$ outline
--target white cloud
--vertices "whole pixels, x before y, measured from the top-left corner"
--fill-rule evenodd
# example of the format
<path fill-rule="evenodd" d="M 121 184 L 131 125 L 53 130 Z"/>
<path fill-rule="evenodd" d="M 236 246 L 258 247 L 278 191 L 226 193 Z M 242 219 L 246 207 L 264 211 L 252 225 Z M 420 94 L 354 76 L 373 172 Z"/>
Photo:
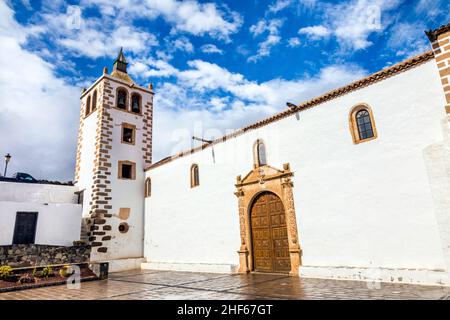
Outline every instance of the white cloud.
<path fill-rule="evenodd" d="M 415 12 L 423 17 L 424 15 L 428 19 L 432 20 L 433 22 L 439 19 L 443 20 L 443 25 L 450 17 L 450 2 L 447 0 L 419 0 L 415 8 L 414 7 Z"/>
<path fill-rule="evenodd" d="M 135 75 L 139 78 L 143 79 L 147 79 L 151 77 L 169 77 L 178 74 L 179 71 L 171 65 L 171 64 L 164 60 L 159 59 L 147 58 L 149 59 L 134 60 L 128 69 L 128 72 L 133 75 Z"/>
<path fill-rule="evenodd" d="M 276 2 L 269 6 L 268 11 L 272 13 L 276 13 L 286 8 L 292 4 L 292 0 L 277 0 Z"/>
<path fill-rule="evenodd" d="M 317 4 L 318 0 L 298 0 L 298 4 L 303 7 L 309 9 L 310 9 L 314 8 Z"/>
<path fill-rule="evenodd" d="M 288 40 L 288 46 L 291 47 L 297 47 L 301 45 L 301 42 L 299 38 L 297 37 L 293 37 Z"/>
<path fill-rule="evenodd" d="M 112 2 L 101 0 L 82 0 L 79 7 L 75 6 L 58 7 L 51 10 L 45 10 L 37 16 L 42 18 L 36 26 L 35 33 L 41 33 L 44 28 L 48 40 L 56 42 L 75 54 L 95 58 L 115 55 L 118 49 L 123 46 L 127 52 L 132 52 L 136 54 L 148 53 L 152 47 L 157 47 L 160 43 L 155 35 L 133 25 L 134 19 L 151 20 L 161 17 L 172 26 L 171 35 L 181 32 L 190 33 L 199 36 L 207 34 L 212 37 L 229 41 L 231 35 L 239 30 L 242 20 L 238 14 L 229 10 L 224 6 L 219 7 L 213 3 L 199 3 L 195 1 L 155 0 L 144 2 L 133 0 L 123 0 Z M 194 52 L 194 47 L 187 37 L 180 37 L 171 43 L 173 48 L 187 52 Z M 83 13 L 91 6 L 95 6 L 101 11 L 102 17 L 88 17 Z M 169 49 L 168 55 L 174 51 Z"/>
<path fill-rule="evenodd" d="M 46 13 L 41 16 L 45 23 L 39 26 L 44 29 L 50 39 L 54 38 L 57 43 L 76 54 L 94 58 L 105 56 L 114 56 L 117 52 L 119 48 L 123 46 L 127 52 L 142 53 L 159 44 L 156 36 L 129 25 L 125 25 L 115 24 L 108 20 L 104 21 L 94 18 L 81 18 L 80 22 L 74 24 L 70 23 L 72 14 L 68 6 L 68 10 L 64 13 Z"/>
<path fill-rule="evenodd" d="M 152 20 L 161 17 L 172 26 L 174 32 L 185 32 L 199 36 L 208 35 L 215 38 L 228 41 L 230 36 L 238 31 L 242 23 L 242 17 L 236 12 L 230 10 L 224 5 L 219 6 L 213 2 L 201 3 L 195 0 L 184 1 L 174 0 L 149 0 L 145 1 L 131 0 L 122 0 L 113 2 L 108 0 L 83 0 L 82 4 L 88 6 L 97 6 L 104 14 L 112 16 L 122 15 L 129 19 L 141 18 Z"/>
<path fill-rule="evenodd" d="M 321 25 L 317 25 L 319 26 L 312 26 L 306 27 L 299 29 L 298 33 L 300 34 L 304 34 L 311 38 L 312 39 L 316 40 L 321 38 L 325 38 L 329 36 L 331 33 L 329 29 Z"/>
<path fill-rule="evenodd" d="M 252 36 L 257 36 L 262 34 L 267 31 L 270 34 L 278 34 L 279 30 L 282 26 L 284 22 L 284 20 L 280 19 L 273 19 L 267 20 L 263 19 L 263 20 L 258 21 L 258 23 L 254 25 L 251 26 L 249 30 L 254 35 Z"/>
<path fill-rule="evenodd" d="M 176 30 L 181 31 L 188 32 L 195 35 L 201 35 L 208 34 L 213 37 L 228 40 L 230 35 L 238 31 L 242 23 L 242 19 L 238 13 L 227 10 L 225 11 L 220 9 L 213 3 L 199 3 L 195 1 L 157 0 L 153 0 L 146 3 L 148 9 L 156 15 L 162 15 L 164 19 L 172 24 Z"/>
<path fill-rule="evenodd" d="M 13 12 L 4 2 L 0 2 L 0 41 L 2 45 L 0 52 L 0 62 L 2 69 L 0 76 L 0 95 L 2 99 L 2 111 L 0 115 L 0 126 L 3 133 L 0 137 L 0 153 L 10 152 L 13 156 L 8 170 L 9 174 L 17 171 L 28 172 L 39 178 L 68 180 L 73 178 L 79 110 L 79 101 L 80 89 L 68 85 L 54 75 L 52 67 L 36 55 L 20 48 L 26 38 L 26 33 L 16 22 L 13 17 Z"/>
<path fill-rule="evenodd" d="M 417 22 L 413 24 L 411 23 L 400 23 L 395 26 L 392 30 L 390 34 L 389 38 L 387 42 L 387 47 L 391 50 L 396 50 L 396 55 L 403 57 L 408 57 L 416 55 L 429 50 L 429 42 L 423 34 L 423 30 L 426 30 L 426 26 L 422 23 L 417 23 Z"/>
<path fill-rule="evenodd" d="M 247 80 L 241 73 L 234 73 L 216 64 L 200 60 L 193 60 L 188 62 L 189 69 L 183 70 L 177 70 L 173 74 L 177 80 L 177 90 L 184 88 L 195 95 L 197 98 L 217 92 L 224 92 L 234 98 L 251 103 L 264 103 L 276 108 L 284 107 L 284 100 L 288 98 L 295 101 L 299 101 L 303 98 L 309 98 L 319 93 L 340 85 L 351 81 L 366 74 L 365 70 L 353 65 L 333 65 L 322 69 L 316 77 L 306 77 L 302 79 L 294 80 L 275 79 L 258 84 L 257 82 Z M 175 84 L 170 84 L 168 97 L 173 94 Z M 157 92 L 161 92 L 160 88 Z"/>
<path fill-rule="evenodd" d="M 212 44 L 206 44 L 201 47 L 201 51 L 205 53 L 214 53 L 223 54 L 223 50 L 219 49 L 216 45 Z"/>
<path fill-rule="evenodd" d="M 284 23 L 284 19 L 273 19 L 267 20 L 263 19 L 263 20 L 258 21 L 258 23 L 250 27 L 250 33 L 255 37 L 267 32 L 268 34 L 265 40 L 258 44 L 258 50 L 256 54 L 248 57 L 247 61 L 252 62 L 256 62 L 264 57 L 270 56 L 271 49 L 281 41 L 281 37 L 279 36 L 280 30 Z"/>
<path fill-rule="evenodd" d="M 336 4 L 323 4 L 322 7 L 324 11 L 323 17 L 324 23 L 319 26 L 311 26 L 300 29 L 298 33 L 304 34 L 315 40 L 326 38 L 330 36 L 334 36 L 338 42 L 342 51 L 355 51 L 365 49 L 373 44 L 369 39 L 369 35 L 380 33 L 389 25 L 391 19 L 389 12 L 397 7 L 403 0 L 352 0 L 347 2 Z"/>
<path fill-rule="evenodd" d="M 157 50 L 156 53 L 156 57 L 162 60 L 167 61 L 171 61 L 169 60 L 173 59 L 173 55 L 172 54 L 161 50 Z"/>
<path fill-rule="evenodd" d="M 220 97 L 214 96 L 209 100 L 209 104 L 212 108 L 212 110 L 217 111 L 222 111 L 230 105 L 230 97 Z"/>
<path fill-rule="evenodd" d="M 259 43 L 259 48 L 256 55 L 254 55 L 248 58 L 247 61 L 251 62 L 255 62 L 259 60 L 264 57 L 270 56 L 271 50 L 271 49 L 281 41 L 281 37 L 277 35 L 268 35 L 268 36 L 265 41 Z"/>
<path fill-rule="evenodd" d="M 240 45 L 236 47 L 236 52 L 241 55 L 246 56 L 248 56 L 250 54 L 250 50 L 247 47 L 247 45 L 243 44 Z"/>
<path fill-rule="evenodd" d="M 173 46 L 173 48 L 190 53 L 194 52 L 194 48 L 192 44 L 188 38 L 186 37 L 181 37 L 179 38 L 178 38 L 172 42 Z"/>
<path fill-rule="evenodd" d="M 33 10 L 33 8 L 31 4 L 30 5 L 30 0 L 21 0 L 22 3 L 24 7 L 28 10 Z"/>

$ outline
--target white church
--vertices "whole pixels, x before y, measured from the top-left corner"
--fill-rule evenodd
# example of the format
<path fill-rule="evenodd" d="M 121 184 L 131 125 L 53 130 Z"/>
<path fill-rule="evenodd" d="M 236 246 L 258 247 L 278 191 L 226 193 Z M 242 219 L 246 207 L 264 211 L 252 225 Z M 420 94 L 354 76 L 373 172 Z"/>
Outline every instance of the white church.
<path fill-rule="evenodd" d="M 215 140 L 204 142 L 201 146 L 169 156 L 158 162 L 152 162 L 153 87 L 138 86 L 127 73 L 127 62 L 121 50 L 110 75 L 107 69 L 81 96 L 80 120 L 76 158 L 75 183 L 83 232 L 92 246 L 92 261 L 109 261 L 113 270 L 148 269 L 226 273 L 266 272 L 288 274 L 292 276 L 450 285 L 450 23 L 427 33 L 432 49 L 352 83 L 302 103 Z M 5 196 L 0 187 L 0 207 Z"/>

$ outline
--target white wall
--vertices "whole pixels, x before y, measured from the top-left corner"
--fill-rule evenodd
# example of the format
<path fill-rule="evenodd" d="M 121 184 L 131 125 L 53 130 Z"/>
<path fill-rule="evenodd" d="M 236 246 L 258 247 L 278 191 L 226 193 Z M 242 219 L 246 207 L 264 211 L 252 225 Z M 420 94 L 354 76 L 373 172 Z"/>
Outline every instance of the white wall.
<path fill-rule="evenodd" d="M 114 214 L 113 219 L 109 219 L 108 223 L 112 226 L 112 239 L 108 245 L 111 249 L 107 254 L 110 259 L 143 257 L 144 205 L 143 199 L 144 191 L 144 161 L 142 148 L 145 147 L 143 143 L 143 116 L 140 116 L 114 109 L 111 109 L 110 113 L 113 119 L 112 140 L 113 138 L 111 153 L 111 181 L 110 186 L 112 199 L 110 202 Z M 118 179 L 118 161 L 124 160 L 132 161 L 136 163 L 136 180 L 124 180 Z M 121 129 L 124 122 L 136 125 L 135 145 L 121 143 Z M 124 220 L 120 219 L 118 215 L 120 208 L 130 208 L 130 215 L 128 219 Z M 121 222 L 127 222 L 130 230 L 126 233 L 120 233 L 117 228 Z M 149 98 L 141 91 L 137 92 L 143 97 L 142 106 L 144 107 Z M 114 93 L 116 92 L 117 84 L 111 80 L 111 84 Z M 133 91 L 129 89 L 129 97 Z"/>
<path fill-rule="evenodd" d="M 80 236 L 82 206 L 77 204 L 77 197 L 74 193 L 78 188 L 71 186 L 64 186 L 44 184 L 35 184 L 8 182 L 0 182 L 0 245 L 8 245 L 12 244 L 14 232 L 15 222 L 17 212 L 38 212 L 35 244 L 58 245 L 70 246 L 74 240 L 79 240 Z"/>
<path fill-rule="evenodd" d="M 237 199 L 233 193 L 237 175 L 244 175 L 252 169 L 252 145 L 258 137 L 266 142 L 268 164 L 278 168 L 288 162 L 294 172 L 294 196 L 300 244 L 303 251 L 302 262 L 304 266 L 383 268 L 445 269 L 439 235 L 423 153 L 427 146 L 442 140 L 440 121 L 444 116 L 442 90 L 435 62 L 432 60 L 406 72 L 299 113 L 299 120 L 294 115 L 214 146 L 216 162 L 212 161 L 211 147 L 155 168 L 146 173 L 152 180 L 152 195 L 146 202 L 145 256 L 150 263 L 208 263 L 238 265 L 239 231 Z M 378 139 L 354 145 L 349 129 L 348 116 L 352 107 L 360 103 L 366 103 L 372 108 L 378 133 Z M 200 170 L 200 187 L 191 189 L 189 185 L 189 170 L 192 163 L 198 163 Z"/>
<path fill-rule="evenodd" d="M 83 217 L 87 217 L 89 215 L 90 209 L 89 203 L 91 202 L 92 194 L 93 174 L 95 155 L 95 149 L 98 109 L 99 104 L 97 104 L 97 109 L 91 114 L 83 120 L 84 124 L 83 127 L 80 157 L 80 166 L 79 179 L 76 184 L 80 190 L 84 190 L 83 199 Z M 83 103 L 86 103 L 87 96 L 83 98 Z"/>

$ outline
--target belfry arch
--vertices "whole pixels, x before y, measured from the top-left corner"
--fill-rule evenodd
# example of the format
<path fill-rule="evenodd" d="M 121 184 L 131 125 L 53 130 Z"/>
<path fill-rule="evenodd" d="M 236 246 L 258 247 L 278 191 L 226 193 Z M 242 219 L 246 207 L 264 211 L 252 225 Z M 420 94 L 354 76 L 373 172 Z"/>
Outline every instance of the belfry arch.
<path fill-rule="evenodd" d="M 284 212 L 285 226 L 287 237 L 288 262 L 290 266 L 289 275 L 294 276 L 298 276 L 298 270 L 301 263 L 301 251 L 299 243 L 293 196 L 293 183 L 291 179 L 293 175 L 288 164 L 284 164 L 282 171 L 267 165 L 256 167 L 251 171 L 242 179 L 241 176 L 237 176 L 236 190 L 235 194 L 238 198 L 238 208 L 239 216 L 241 245 L 238 251 L 239 257 L 239 273 L 245 273 L 253 271 L 258 271 L 255 264 L 255 251 L 254 240 L 252 234 L 252 207 L 256 200 L 263 194 L 271 194 L 280 199 Z M 271 270 L 267 269 L 267 272 L 279 272 L 276 267 Z M 276 247 L 272 246 L 273 252 L 276 252 Z M 269 218 L 271 214 L 269 211 L 267 214 Z M 276 215 L 282 215 L 277 211 Z M 273 237 L 268 241 L 273 241 Z M 276 202 L 275 197 L 272 201 Z"/>

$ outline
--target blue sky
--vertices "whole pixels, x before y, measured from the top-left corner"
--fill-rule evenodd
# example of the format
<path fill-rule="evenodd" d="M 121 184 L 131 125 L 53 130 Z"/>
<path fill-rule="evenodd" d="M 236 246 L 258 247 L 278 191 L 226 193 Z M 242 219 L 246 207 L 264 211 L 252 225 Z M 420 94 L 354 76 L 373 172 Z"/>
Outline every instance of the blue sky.
<path fill-rule="evenodd" d="M 152 0 L 145 1 L 125 0 L 38 1 L 23 0 L 19 1 L 0 1 L 0 34 L 2 46 L 0 61 L 3 71 L 0 75 L 1 112 L 0 124 L 3 134 L 0 139 L 0 152 L 13 154 L 10 171 L 27 171 L 38 177 L 65 180 L 73 177 L 80 88 L 89 86 L 101 73 L 104 66 L 110 67 L 122 45 L 129 61 L 129 73 L 137 83 L 144 86 L 152 81 L 156 91 L 154 111 L 154 161 L 191 146 L 191 132 L 209 139 L 268 116 L 285 108 L 286 101 L 298 103 L 429 49 L 424 30 L 437 27 L 449 21 L 449 2 L 441 0 L 349 0 L 341 1 L 295 0 L 200 1 Z"/>

